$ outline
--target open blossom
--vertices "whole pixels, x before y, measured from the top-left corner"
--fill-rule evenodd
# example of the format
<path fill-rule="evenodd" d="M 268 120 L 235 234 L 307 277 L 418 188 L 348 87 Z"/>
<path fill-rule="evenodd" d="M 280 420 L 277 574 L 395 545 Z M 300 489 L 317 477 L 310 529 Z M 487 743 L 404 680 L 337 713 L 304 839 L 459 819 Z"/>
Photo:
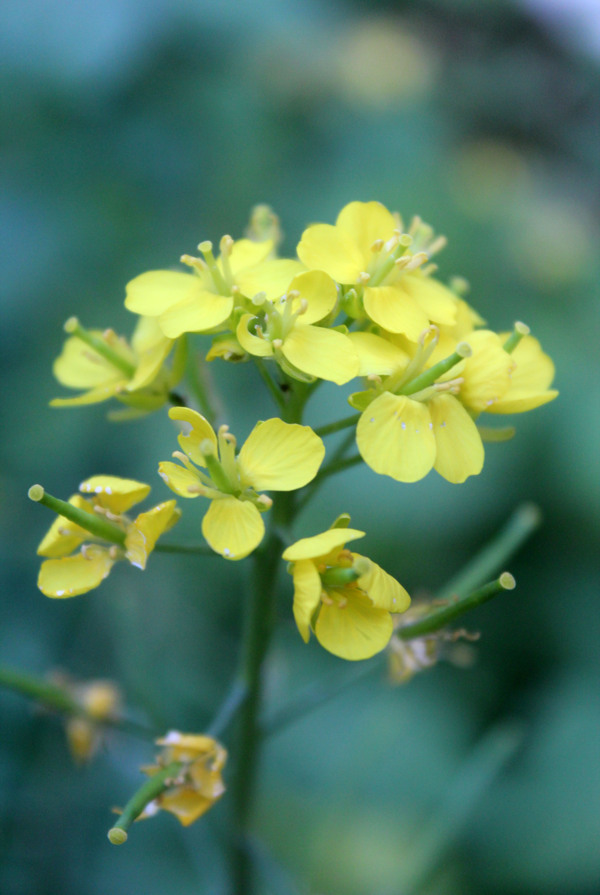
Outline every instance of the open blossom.
<path fill-rule="evenodd" d="M 326 274 L 319 271 L 310 271 L 299 274 L 292 280 L 286 293 L 273 302 L 265 302 L 259 313 L 247 313 L 241 317 L 236 330 L 238 342 L 247 353 L 254 356 L 275 359 L 285 372 L 297 379 L 324 379 L 343 385 L 359 373 L 358 357 L 346 333 L 324 326 L 314 325 L 330 315 L 334 316 L 338 298 L 336 283 Z"/>
<path fill-rule="evenodd" d="M 109 520 L 123 535 L 122 544 L 104 542 L 84 527 L 62 516 L 56 518 L 37 550 L 38 554 L 48 558 L 41 564 L 37 587 L 47 596 L 65 598 L 83 594 L 98 586 L 109 574 L 116 561 L 127 560 L 139 569 L 144 569 L 148 558 L 160 536 L 177 522 L 180 516 L 175 500 L 166 501 L 139 515 L 132 521 L 126 514 L 131 507 L 145 498 L 150 492 L 150 486 L 133 480 L 109 476 L 95 476 L 80 484 L 80 492 L 88 497 L 73 495 L 68 502 L 76 509 L 91 516 Z"/>
<path fill-rule="evenodd" d="M 57 380 L 67 388 L 84 389 L 83 393 L 74 397 L 53 399 L 50 403 L 52 407 L 71 407 L 101 402 L 114 397 L 131 408 L 133 414 L 154 411 L 167 401 L 169 390 L 176 384 L 184 371 L 176 363 L 171 370 L 165 367 L 165 362 L 175 342 L 165 337 L 152 317 L 141 317 L 137 323 L 130 343 L 113 331 L 83 330 L 74 317 L 65 324 L 66 331 L 73 334 L 65 341 L 62 352 L 53 364 L 53 372 Z"/>
<path fill-rule="evenodd" d="M 272 501 L 267 495 L 257 493 L 264 490 L 289 491 L 303 487 L 315 477 L 325 454 L 324 442 L 307 426 L 286 423 L 276 417 L 257 424 L 237 455 L 236 440 L 225 425 L 216 434 L 207 420 L 196 411 L 186 408 L 172 408 L 169 413 L 170 418 L 189 424 L 191 432 L 179 435 L 178 440 L 183 452 L 173 454 L 183 465 L 168 461 L 159 463 L 159 473 L 171 490 L 185 498 L 205 497 L 212 501 L 202 523 L 202 532 L 212 549 L 227 559 L 239 560 L 251 553 L 263 539 L 265 529 L 261 514 L 270 508 Z"/>
<path fill-rule="evenodd" d="M 432 230 L 417 219 L 407 233 L 402 232 L 401 221 L 378 202 L 351 202 L 342 209 L 334 225 L 316 224 L 306 229 L 297 248 L 298 257 L 310 269 L 324 271 L 343 286 L 354 286 L 362 298 L 364 313 L 370 320 L 392 333 L 402 333 L 414 342 L 430 322 L 453 325 L 456 318 L 456 296 L 432 277 L 425 274 L 420 268 L 446 242 L 442 239 L 432 240 Z"/>
<path fill-rule="evenodd" d="M 301 636 L 308 643 L 311 629 L 323 647 L 335 655 L 350 660 L 359 660 L 368 658 L 385 648 L 393 632 L 392 614 L 404 612 L 410 604 L 410 597 L 404 588 L 392 577 L 371 560 L 345 549 L 346 542 L 363 537 L 365 532 L 349 528 L 333 527 L 327 531 L 298 541 L 285 550 L 282 557 L 289 562 L 294 584 L 294 597 L 293 612 Z"/>
<path fill-rule="evenodd" d="M 183 765 L 175 777 L 160 795 L 147 806 L 141 818 L 150 817 L 159 810 L 165 810 L 175 815 L 182 825 L 188 826 L 204 814 L 225 793 L 225 786 L 222 779 L 222 772 L 227 759 L 227 751 L 218 741 L 206 735 L 184 734 L 177 731 L 170 731 L 167 736 L 156 741 L 163 748 L 156 765 L 141 768 L 148 776 L 152 776 L 173 762 L 179 762 Z"/>
<path fill-rule="evenodd" d="M 150 271 L 142 274 L 127 284 L 125 306 L 135 313 L 158 318 L 159 327 L 167 338 L 176 338 L 184 333 L 214 331 L 225 324 L 238 302 L 244 307 L 244 298 L 249 308 L 253 305 L 250 300 L 259 293 L 260 298 L 274 299 L 283 293 L 294 275 L 304 269 L 298 261 L 287 259 L 271 259 L 274 243 L 269 239 L 259 242 L 248 239 L 234 240 L 229 236 L 223 236 L 220 245 L 221 253 L 219 259 L 214 259 L 212 243 L 205 241 L 198 246 L 204 258 L 195 258 L 184 254 L 180 260 L 191 268 L 191 273 L 163 270 Z"/>

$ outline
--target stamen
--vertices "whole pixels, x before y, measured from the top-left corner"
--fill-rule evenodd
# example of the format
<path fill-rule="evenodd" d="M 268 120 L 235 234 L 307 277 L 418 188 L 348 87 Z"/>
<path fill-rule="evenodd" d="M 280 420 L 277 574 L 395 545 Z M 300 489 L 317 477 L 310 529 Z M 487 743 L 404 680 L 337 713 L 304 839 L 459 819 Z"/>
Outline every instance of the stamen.
<path fill-rule="evenodd" d="M 274 339 L 272 342 L 273 348 L 278 350 L 282 348 L 283 344 L 283 340 L 281 339 Z"/>
<path fill-rule="evenodd" d="M 427 254 L 424 252 L 418 252 L 411 257 L 405 269 L 408 271 L 411 271 L 416 269 L 429 260 Z"/>
<path fill-rule="evenodd" d="M 364 271 L 358 275 L 357 279 L 357 283 L 361 285 L 367 285 L 371 278 L 370 274 Z"/>
<path fill-rule="evenodd" d="M 234 239 L 229 235 L 224 235 L 220 241 L 220 251 L 221 255 L 229 255 L 234 245 Z"/>
<path fill-rule="evenodd" d="M 380 252 L 383 247 L 384 243 L 385 242 L 381 239 L 376 239 L 371 246 L 370 249 L 373 253 L 376 253 Z"/>
<path fill-rule="evenodd" d="M 322 591 L 320 596 L 321 600 L 325 605 L 329 605 L 329 606 L 333 605 L 333 601 L 331 597 L 328 595 L 326 591 Z"/>
<path fill-rule="evenodd" d="M 257 503 L 264 505 L 266 509 L 270 509 L 273 504 L 273 500 L 268 496 L 264 494 L 260 494 L 257 499 Z"/>
<path fill-rule="evenodd" d="M 115 560 L 118 558 L 119 552 L 119 551 L 116 545 L 112 545 L 109 549 L 109 555 L 111 559 Z"/>

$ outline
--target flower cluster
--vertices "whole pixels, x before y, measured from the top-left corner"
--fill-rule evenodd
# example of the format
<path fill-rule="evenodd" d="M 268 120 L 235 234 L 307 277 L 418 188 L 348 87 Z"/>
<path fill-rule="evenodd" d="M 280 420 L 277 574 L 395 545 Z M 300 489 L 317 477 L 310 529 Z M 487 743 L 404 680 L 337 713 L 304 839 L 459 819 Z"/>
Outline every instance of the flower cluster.
<path fill-rule="evenodd" d="M 169 488 L 182 498 L 204 497 L 210 502 L 200 527 L 211 549 L 228 560 L 241 560 L 257 548 L 265 536 L 264 515 L 276 499 L 263 492 L 296 492 L 360 458 L 376 473 L 407 484 L 421 480 L 433 469 L 450 483 L 461 483 L 483 470 L 485 441 L 505 441 L 515 430 L 484 425 L 481 415 L 522 413 L 553 400 L 554 365 L 524 324 L 516 323 L 512 332 L 493 332 L 465 299 L 462 280 L 443 284 L 430 260 L 446 243 L 417 217 L 408 225 L 378 202 L 352 202 L 343 207 L 334 225 L 315 223 L 303 232 L 294 258 L 278 257 L 278 220 L 265 206 L 255 210 L 246 238 L 221 237 L 217 256 L 210 241 L 200 242 L 198 256 L 182 255 L 187 271 L 153 270 L 136 277 L 126 287 L 125 307 L 139 318 L 130 344 L 110 331 L 84 330 L 75 318 L 67 322 L 68 339 L 53 371 L 64 386 L 85 390 L 79 397 L 53 400 L 54 407 L 86 404 L 114 397 L 128 405 L 127 414 L 146 413 L 171 401 L 170 418 L 184 426 L 174 460 L 159 463 L 159 474 Z M 342 517 L 328 530 L 299 540 L 282 552 L 294 579 L 294 616 L 302 637 L 308 641 L 311 631 L 327 650 L 346 659 L 363 659 L 385 648 L 393 632 L 393 614 L 403 612 L 411 602 L 403 587 L 373 562 L 346 549 L 345 542 L 364 536 Z M 98 476 L 80 487 L 92 500 L 76 494 L 69 502 L 81 515 L 60 514 L 38 551 L 49 559 L 42 565 L 38 586 L 49 596 L 72 596 L 97 586 L 118 558 L 124 558 L 142 568 L 158 536 L 179 518 L 172 500 L 131 521 L 123 514 L 148 492 L 148 485 Z M 276 403 L 281 416 L 258 422 L 239 451 L 228 424 L 219 423 L 197 377 L 187 384 L 194 398 L 186 397 L 187 336 L 200 333 L 210 340 L 205 359 L 254 363 Z M 314 430 L 302 422 L 306 403 L 321 380 L 342 386 L 357 378 L 362 382 L 347 400 L 357 414 Z M 321 436 L 356 424 L 357 456 L 349 459 L 336 454 L 322 470 L 325 448 Z M 80 521 L 86 514 L 105 522 L 104 533 Z M 181 381 L 181 395 L 171 391 Z"/>

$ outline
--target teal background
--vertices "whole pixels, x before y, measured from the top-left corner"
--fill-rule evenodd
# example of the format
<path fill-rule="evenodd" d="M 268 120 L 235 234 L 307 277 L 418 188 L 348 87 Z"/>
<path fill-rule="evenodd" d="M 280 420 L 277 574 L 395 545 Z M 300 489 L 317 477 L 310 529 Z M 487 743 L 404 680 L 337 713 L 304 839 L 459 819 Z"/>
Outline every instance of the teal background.
<path fill-rule="evenodd" d="M 442 279 L 458 273 L 471 282 L 471 301 L 496 330 L 523 318 L 556 362 L 559 400 L 519 419 L 514 441 L 487 447 L 484 473 L 458 488 L 435 476 L 406 487 L 358 469 L 328 483 L 296 526 L 299 537 L 316 531 L 345 509 L 368 534 L 363 549 L 398 577 L 414 596 L 439 588 L 495 532 L 520 501 L 536 501 L 546 523 L 510 566 L 518 589 L 477 611 L 468 626 L 483 633 L 471 668 L 441 664 L 397 690 L 373 675 L 267 741 L 256 824 L 265 893 L 420 895 L 593 895 L 600 873 L 598 526 L 598 120 L 600 88 L 592 4 L 577 28 L 560 27 L 516 3 L 434 0 L 417 4 L 266 0 L 251 3 L 117 0 L 77 4 L 9 1 L 0 16 L 5 64 L 0 79 L 3 150 L 0 230 L 4 259 L 2 279 L 1 663 L 43 675 L 59 666 L 79 678 L 108 677 L 119 680 L 137 717 L 165 729 L 202 730 L 219 706 L 236 663 L 247 564 L 155 555 L 146 574 L 122 564 L 97 592 L 68 601 L 47 601 L 36 588 L 37 546 L 51 519 L 25 497 L 33 481 L 66 498 L 83 478 L 103 472 L 151 481 L 156 501 L 169 497 L 155 468 L 175 447 L 173 427 L 163 412 L 121 427 L 105 422 L 106 407 L 51 410 L 47 401 L 63 392 L 50 374 L 66 318 L 75 313 L 86 326 L 131 331 L 133 319 L 122 306 L 125 282 L 145 269 L 171 267 L 202 239 L 242 234 L 252 205 L 267 201 L 280 215 L 289 254 L 309 221 L 332 221 L 346 201 L 377 199 L 409 218 L 417 212 L 450 240 L 439 260 Z M 226 871 L 219 844 L 227 813 L 227 797 L 200 823 L 183 831 L 169 815 L 136 827 L 124 849 L 106 842 L 111 809 L 135 790 L 153 747 L 116 733 L 89 767 L 73 767 L 60 723 L 13 694 L 1 693 L 0 805 L 4 851 L 0 888 L 7 895 L 224 892 Z M 356 669 L 300 640 L 291 620 L 291 586 L 281 585 L 279 630 L 268 665 L 268 701 L 274 709 L 321 676 L 354 674 Z M 216 364 L 211 368 L 239 440 L 271 410 L 251 367 Z M 486 756 L 492 762 L 515 724 L 522 743 L 458 818 Z M 316 425 L 348 413 L 341 390 L 324 386 L 306 420 Z M 203 506 L 188 504 L 177 538 L 197 538 Z M 442 820 L 427 852 L 424 838 L 434 816 Z"/>

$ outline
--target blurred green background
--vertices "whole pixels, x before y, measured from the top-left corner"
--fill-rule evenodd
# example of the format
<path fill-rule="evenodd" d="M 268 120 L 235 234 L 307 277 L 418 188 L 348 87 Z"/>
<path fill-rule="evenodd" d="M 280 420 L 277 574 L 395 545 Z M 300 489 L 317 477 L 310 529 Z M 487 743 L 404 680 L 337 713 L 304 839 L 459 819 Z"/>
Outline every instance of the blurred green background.
<path fill-rule="evenodd" d="M 444 0 L 385 3 L 278 0 L 89 0 L 80 4 L 8 0 L 1 15 L 4 64 L 0 78 L 3 149 L 0 230 L 5 259 L 2 278 L 1 662 L 43 675 L 58 666 L 78 677 L 117 678 L 141 720 L 185 730 L 203 729 L 222 698 L 235 667 L 246 565 L 155 555 L 146 574 L 121 565 L 98 591 L 66 602 L 46 600 L 36 588 L 36 547 L 51 519 L 25 496 L 33 481 L 66 498 L 89 475 L 104 472 L 150 481 L 157 501 L 169 496 L 155 469 L 174 447 L 174 429 L 164 412 L 120 427 L 105 422 L 106 407 L 52 411 L 47 401 L 64 392 L 50 375 L 65 319 L 75 312 L 86 326 L 131 331 L 132 318 L 121 305 L 126 281 L 146 269 L 173 266 L 202 239 L 241 235 L 252 205 L 267 201 L 280 214 L 290 254 L 307 222 L 332 220 L 347 201 L 377 199 L 408 217 L 417 212 L 450 240 L 439 260 L 441 277 L 466 276 L 474 305 L 497 330 L 523 318 L 556 362 L 559 400 L 519 419 L 514 441 L 487 447 L 484 473 L 458 488 L 433 475 L 415 486 L 395 486 L 363 469 L 330 481 L 298 523 L 298 535 L 309 534 L 344 509 L 369 533 L 364 549 L 416 594 L 439 587 L 494 533 L 520 501 L 533 500 L 542 508 L 546 523 L 510 567 L 518 589 L 480 610 L 468 625 L 482 632 L 475 665 L 466 669 L 443 664 L 395 690 L 373 676 L 267 741 L 256 826 L 263 856 L 264 892 L 333 895 L 595 894 L 600 873 L 600 727 L 597 560 L 600 432 L 598 397 L 599 7 L 581 2 Z M 226 798 L 204 820 L 184 832 L 169 815 L 137 827 L 126 847 L 117 850 L 106 841 L 111 806 L 123 803 L 141 779 L 137 768 L 154 754 L 147 744 L 116 733 L 90 767 L 73 767 L 58 719 L 35 712 L 22 697 L 0 692 L 0 803 L 4 852 L 0 882 L 4 894 L 112 895 L 223 892 L 225 870 L 219 849 Z M 300 640 L 291 620 L 291 586 L 287 580 L 280 596 L 281 622 L 268 667 L 269 702 L 275 707 L 321 675 L 350 673 L 351 667 Z M 236 435 L 245 436 L 257 418 L 272 412 L 251 367 L 212 366 Z M 521 746 L 469 804 L 469 788 L 514 722 L 524 731 Z M 348 413 L 338 391 L 324 387 L 307 421 L 316 424 Z M 187 504 L 179 538 L 195 538 L 203 507 Z"/>

